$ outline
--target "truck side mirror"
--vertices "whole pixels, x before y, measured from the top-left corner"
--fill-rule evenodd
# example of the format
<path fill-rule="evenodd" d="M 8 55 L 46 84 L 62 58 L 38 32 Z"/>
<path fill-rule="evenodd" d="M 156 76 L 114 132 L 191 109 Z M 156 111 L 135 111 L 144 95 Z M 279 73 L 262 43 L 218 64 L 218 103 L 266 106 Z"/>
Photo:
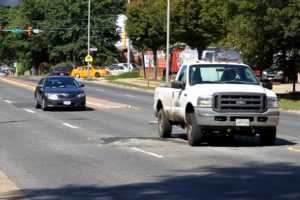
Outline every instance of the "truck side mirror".
<path fill-rule="evenodd" d="M 182 91 L 185 87 L 185 83 L 184 82 L 175 80 L 175 82 L 174 80 L 171 84 L 171 87 L 177 89 L 182 89 Z"/>
<path fill-rule="evenodd" d="M 273 88 L 271 83 L 269 82 L 263 82 L 262 85 L 262 87 L 266 88 L 270 90 L 272 90 L 272 88 Z"/>

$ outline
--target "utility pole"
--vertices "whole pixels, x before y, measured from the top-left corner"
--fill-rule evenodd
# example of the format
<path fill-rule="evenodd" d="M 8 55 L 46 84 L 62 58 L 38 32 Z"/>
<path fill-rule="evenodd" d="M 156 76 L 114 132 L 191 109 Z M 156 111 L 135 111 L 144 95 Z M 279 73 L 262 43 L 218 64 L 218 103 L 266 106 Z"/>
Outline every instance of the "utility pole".
<path fill-rule="evenodd" d="M 167 37 L 166 41 L 167 39 L 166 46 L 166 85 L 168 85 L 169 79 L 168 81 L 169 77 L 169 36 L 170 38 L 169 34 L 170 30 L 169 31 L 170 27 L 170 0 L 167 0 Z"/>
<path fill-rule="evenodd" d="M 90 6 L 91 2 L 92 1 L 88 0 L 88 45 L 87 43 L 88 48 L 87 53 L 89 57 L 90 54 Z M 87 73 L 87 78 L 90 78 L 90 63 L 88 60 L 87 65 L 88 70 Z"/>
<path fill-rule="evenodd" d="M 130 41 L 128 35 L 129 34 L 126 34 L 127 40 L 127 63 L 128 71 L 130 68 Z M 128 4 L 130 4 L 130 0 L 128 0 Z M 127 19 L 128 21 L 128 16 Z M 126 29 L 125 31 L 127 31 Z"/>

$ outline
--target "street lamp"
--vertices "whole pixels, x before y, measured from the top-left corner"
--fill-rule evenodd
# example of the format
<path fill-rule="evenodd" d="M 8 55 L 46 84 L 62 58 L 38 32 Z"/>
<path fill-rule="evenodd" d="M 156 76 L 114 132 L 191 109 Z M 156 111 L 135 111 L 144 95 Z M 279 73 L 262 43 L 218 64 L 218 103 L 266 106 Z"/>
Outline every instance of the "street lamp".
<path fill-rule="evenodd" d="M 170 21 L 170 0 L 167 0 L 167 37 L 166 41 L 167 39 L 166 46 L 166 85 L 168 85 L 169 73 L 169 39 L 170 35 L 169 37 Z"/>

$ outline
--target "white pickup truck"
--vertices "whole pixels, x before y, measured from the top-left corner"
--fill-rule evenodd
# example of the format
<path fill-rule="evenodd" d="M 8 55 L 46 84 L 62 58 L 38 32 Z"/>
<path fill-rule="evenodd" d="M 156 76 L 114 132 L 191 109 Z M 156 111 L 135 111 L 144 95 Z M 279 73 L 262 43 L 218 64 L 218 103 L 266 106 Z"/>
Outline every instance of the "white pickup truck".
<path fill-rule="evenodd" d="M 269 83 L 260 84 L 255 75 L 249 66 L 240 63 L 196 61 L 192 63 L 183 64 L 177 74 L 175 80 L 171 83 L 171 87 L 167 86 L 162 86 L 156 87 L 154 97 L 154 111 L 155 115 L 158 119 L 158 129 L 160 137 L 166 138 L 171 136 L 172 130 L 172 125 L 177 125 L 187 129 L 187 135 L 188 143 L 192 146 L 198 145 L 203 141 L 203 137 L 207 134 L 221 134 L 225 136 L 243 135 L 254 136 L 258 134 L 262 145 L 274 145 L 276 138 L 276 127 L 279 121 L 279 110 L 277 107 L 277 98 L 275 93 L 271 91 L 272 87 Z"/>

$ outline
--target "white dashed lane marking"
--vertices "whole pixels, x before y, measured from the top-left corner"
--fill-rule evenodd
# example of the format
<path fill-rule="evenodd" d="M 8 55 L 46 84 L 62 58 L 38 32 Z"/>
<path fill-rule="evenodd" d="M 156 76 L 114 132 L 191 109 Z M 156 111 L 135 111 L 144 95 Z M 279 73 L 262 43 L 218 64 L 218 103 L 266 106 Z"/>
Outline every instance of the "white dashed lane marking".
<path fill-rule="evenodd" d="M 3 100 L 7 103 L 12 104 L 12 102 L 8 100 Z"/>
<path fill-rule="evenodd" d="M 163 156 L 161 155 L 156 154 L 151 152 L 145 151 L 141 149 L 133 147 L 131 149 L 135 151 L 136 151 L 147 154 L 148 155 L 149 155 L 159 158 L 163 158 Z"/>
<path fill-rule="evenodd" d="M 64 125 L 70 128 L 76 129 L 80 127 L 77 127 L 67 123 L 61 123 Z"/>
<path fill-rule="evenodd" d="M 95 89 L 98 91 L 104 92 L 106 90 L 100 89 Z"/>
<path fill-rule="evenodd" d="M 126 97 L 135 98 L 135 96 L 131 95 L 125 95 Z"/>
<path fill-rule="evenodd" d="M 30 113 L 36 113 L 36 112 L 29 109 L 26 109 L 24 110 Z"/>

